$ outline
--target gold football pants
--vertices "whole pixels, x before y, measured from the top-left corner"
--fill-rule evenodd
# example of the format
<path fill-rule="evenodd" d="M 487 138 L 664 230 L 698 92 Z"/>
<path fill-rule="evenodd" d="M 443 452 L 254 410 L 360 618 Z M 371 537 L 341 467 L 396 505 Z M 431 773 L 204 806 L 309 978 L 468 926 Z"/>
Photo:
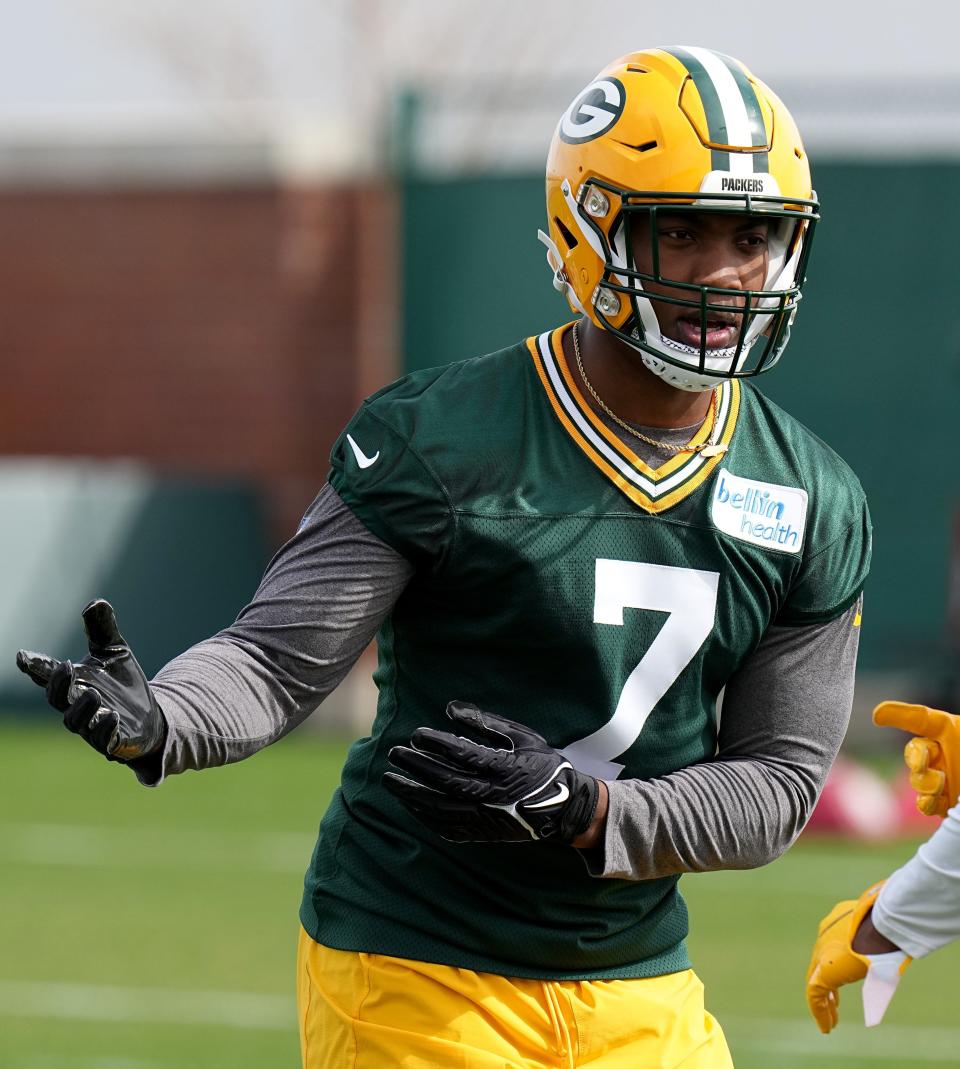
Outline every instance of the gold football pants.
<path fill-rule="evenodd" d="M 576 1069 L 733 1069 L 721 1027 L 704 1008 L 702 984 L 691 970 L 653 978 L 593 981 L 545 981 L 514 978 L 375 954 L 338 951 L 318 944 L 301 930 L 298 957 L 297 993 L 303 1069 Z"/>

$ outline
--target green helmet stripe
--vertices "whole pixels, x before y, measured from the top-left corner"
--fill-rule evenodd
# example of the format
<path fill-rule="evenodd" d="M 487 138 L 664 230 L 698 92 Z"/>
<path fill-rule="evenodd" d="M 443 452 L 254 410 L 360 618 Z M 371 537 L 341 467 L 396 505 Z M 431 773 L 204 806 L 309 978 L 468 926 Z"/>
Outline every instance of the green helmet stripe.
<path fill-rule="evenodd" d="M 730 57 L 718 53 L 719 57 L 730 71 L 742 95 L 751 129 L 753 146 L 767 148 L 768 137 L 761 107 L 755 89 L 738 63 Z M 753 154 L 754 172 L 767 172 L 769 168 L 768 153 L 765 151 Z"/>
<path fill-rule="evenodd" d="M 728 142 L 726 119 L 717 89 L 705 68 L 695 56 L 684 48 L 668 48 L 664 50 L 684 65 L 693 80 L 705 112 L 708 128 L 709 141 L 716 143 L 723 144 Z M 730 170 L 730 152 L 712 148 L 712 170 Z"/>
<path fill-rule="evenodd" d="M 712 143 L 729 144 L 733 141 L 730 130 L 731 124 L 742 144 L 748 132 L 751 146 L 765 149 L 768 139 L 762 111 L 756 92 L 740 65 L 728 56 L 703 49 L 667 48 L 666 52 L 681 62 L 687 70 L 700 96 L 706 117 L 708 138 Z M 712 149 L 712 169 L 717 170 L 734 170 L 733 156 L 746 161 L 753 173 L 769 171 L 768 155 L 766 151 L 744 154 Z M 708 57 L 714 69 L 712 74 L 698 54 Z M 721 76 L 720 71 L 729 74 L 729 79 Z"/>

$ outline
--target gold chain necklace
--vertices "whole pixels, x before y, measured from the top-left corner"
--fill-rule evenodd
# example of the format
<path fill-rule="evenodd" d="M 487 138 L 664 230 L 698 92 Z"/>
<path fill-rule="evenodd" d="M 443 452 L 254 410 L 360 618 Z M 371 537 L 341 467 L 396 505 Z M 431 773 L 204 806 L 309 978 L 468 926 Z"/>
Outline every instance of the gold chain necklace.
<path fill-rule="evenodd" d="M 688 444 L 681 446 L 648 437 L 615 414 L 600 397 L 586 375 L 581 357 L 578 339 L 578 323 L 574 323 L 572 330 L 573 347 L 578 370 L 589 392 L 605 414 L 630 434 L 644 442 L 657 448 L 676 454 L 687 451 L 699 453 L 706 458 L 724 454 L 728 449 L 727 445 L 713 441 L 717 426 L 717 416 L 718 404 L 715 391 L 711 401 L 712 415 L 710 431 L 705 441 L 698 445 Z"/>

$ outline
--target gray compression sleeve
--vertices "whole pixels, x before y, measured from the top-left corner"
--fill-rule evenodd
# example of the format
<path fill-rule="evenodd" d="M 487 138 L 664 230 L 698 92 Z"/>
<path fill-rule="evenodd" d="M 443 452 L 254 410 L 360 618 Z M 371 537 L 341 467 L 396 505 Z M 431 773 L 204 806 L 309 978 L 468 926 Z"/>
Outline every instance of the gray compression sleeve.
<path fill-rule="evenodd" d="M 756 649 L 726 686 L 715 758 L 651 781 L 633 780 L 609 783 L 609 805 L 603 850 L 590 852 L 584 859 L 597 876 L 644 880 L 677 873 L 760 866 L 778 857 L 797 836 L 808 819 L 846 731 L 852 704 L 859 625 L 854 625 L 859 603 L 833 622 L 801 627 L 770 627 Z"/>
<path fill-rule="evenodd" d="M 158 785 L 166 775 L 239 761 L 282 737 L 310 715 L 346 674 L 373 637 L 414 571 L 407 561 L 366 529 L 327 483 L 311 506 L 298 532 L 273 558 L 253 599 L 231 627 L 189 649 L 165 666 L 151 682 L 169 727 L 163 753 L 133 764 L 138 778 L 147 785 Z"/>

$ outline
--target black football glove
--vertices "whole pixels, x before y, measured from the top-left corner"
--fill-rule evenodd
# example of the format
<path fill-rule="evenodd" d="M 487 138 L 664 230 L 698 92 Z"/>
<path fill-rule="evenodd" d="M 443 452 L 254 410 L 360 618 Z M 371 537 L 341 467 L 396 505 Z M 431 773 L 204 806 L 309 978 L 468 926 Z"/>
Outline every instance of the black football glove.
<path fill-rule="evenodd" d="M 460 730 L 465 730 L 481 741 L 425 727 L 415 731 L 408 746 L 393 746 L 388 757 L 397 770 L 385 772 L 382 782 L 419 820 L 448 840 L 459 842 L 494 842 L 550 840 L 568 844 L 588 829 L 593 819 L 599 795 L 597 780 L 574 769 L 543 737 L 523 725 L 462 702 L 451 702 L 445 710 Z"/>
<path fill-rule="evenodd" d="M 146 756 L 160 749 L 166 738 L 166 723 L 142 670 L 118 629 L 113 608 L 106 600 L 98 599 L 87 605 L 82 614 L 90 654 L 76 664 L 21 649 L 17 655 L 17 666 L 38 685 L 45 688 L 48 702 L 64 714 L 64 724 L 70 731 L 80 734 L 92 747 L 112 761 L 129 762 Z"/>

